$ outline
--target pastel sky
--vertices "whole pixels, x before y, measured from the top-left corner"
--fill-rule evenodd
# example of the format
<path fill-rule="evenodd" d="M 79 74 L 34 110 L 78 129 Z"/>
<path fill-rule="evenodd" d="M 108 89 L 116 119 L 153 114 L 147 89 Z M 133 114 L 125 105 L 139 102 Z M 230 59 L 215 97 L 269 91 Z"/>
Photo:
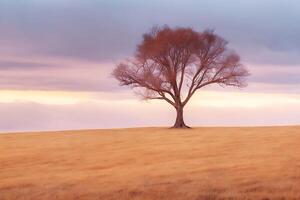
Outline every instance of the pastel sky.
<path fill-rule="evenodd" d="M 142 35 L 155 25 L 162 25 L 191 27 L 199 31 L 209 28 L 228 40 L 230 47 L 240 54 L 243 63 L 249 70 L 251 75 L 248 79 L 248 87 L 243 89 L 230 88 L 208 87 L 198 93 L 184 110 L 187 124 L 193 126 L 232 126 L 300 124 L 300 3 L 296 0 L 184 0 L 41 0 L 0 0 L 0 132 L 13 131 L 47 130 L 130 127 L 141 126 L 172 126 L 176 111 L 163 101 L 141 101 L 129 88 L 121 88 L 110 74 L 116 64 L 122 60 L 133 55 L 137 44 L 141 41 Z"/>

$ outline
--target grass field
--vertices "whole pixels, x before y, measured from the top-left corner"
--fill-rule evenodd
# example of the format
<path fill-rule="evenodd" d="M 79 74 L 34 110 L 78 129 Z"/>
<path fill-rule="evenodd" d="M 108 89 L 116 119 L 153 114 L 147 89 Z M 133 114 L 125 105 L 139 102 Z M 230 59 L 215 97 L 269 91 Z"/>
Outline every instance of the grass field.
<path fill-rule="evenodd" d="M 199 200 L 230 199 L 281 199 L 300 199 L 300 127 L 289 127 L 226 128 L 196 128 L 188 130 L 178 130 L 163 128 L 149 128 L 73 131 L 37 133 L 0 134 L 0 198 L 9 200 L 18 199 L 114 199 L 191 199 Z"/>

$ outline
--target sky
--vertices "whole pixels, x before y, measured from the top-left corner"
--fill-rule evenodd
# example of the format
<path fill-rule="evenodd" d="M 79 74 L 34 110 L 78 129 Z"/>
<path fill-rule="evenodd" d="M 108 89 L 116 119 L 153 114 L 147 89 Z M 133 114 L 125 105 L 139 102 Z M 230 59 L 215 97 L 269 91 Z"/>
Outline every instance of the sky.
<path fill-rule="evenodd" d="M 110 74 L 118 62 L 134 55 L 136 46 L 142 39 L 142 35 L 154 26 L 167 25 L 171 27 L 190 27 L 198 31 L 212 29 L 229 42 L 229 48 L 233 49 L 241 56 L 241 60 L 251 73 L 247 80 L 248 86 L 242 89 L 231 88 L 207 87 L 197 93 L 185 109 L 184 113 L 186 124 L 193 126 L 242 126 L 287 125 L 300 124 L 300 25 L 300 2 L 296 0 L 225 0 L 149 0 L 145 1 L 137 0 L 0 0 L 0 132 L 78 129 L 111 128 L 151 126 L 172 126 L 176 111 L 163 101 L 143 101 L 128 88 L 120 87 Z"/>

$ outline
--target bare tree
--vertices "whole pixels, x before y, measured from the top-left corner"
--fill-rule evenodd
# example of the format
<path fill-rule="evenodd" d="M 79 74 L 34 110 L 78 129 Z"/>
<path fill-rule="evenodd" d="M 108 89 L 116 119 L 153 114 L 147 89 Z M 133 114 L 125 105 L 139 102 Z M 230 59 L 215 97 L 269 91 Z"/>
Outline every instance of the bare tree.
<path fill-rule="evenodd" d="M 161 28 L 155 27 L 148 33 L 143 35 L 143 41 L 138 46 L 134 58 L 127 60 L 116 67 L 113 72 L 113 76 L 120 82 L 120 85 L 130 86 L 145 99 L 155 99 L 164 100 L 170 104 L 176 109 L 177 115 L 173 128 L 187 128 L 183 118 L 183 109 L 197 90 L 206 86 L 213 84 L 218 84 L 222 86 L 232 86 L 241 87 L 245 86 L 245 82 L 244 78 L 248 76 L 248 72 L 240 62 L 239 56 L 226 48 L 227 42 L 212 31 L 197 32 L 189 28 L 170 28 L 167 26 Z"/>

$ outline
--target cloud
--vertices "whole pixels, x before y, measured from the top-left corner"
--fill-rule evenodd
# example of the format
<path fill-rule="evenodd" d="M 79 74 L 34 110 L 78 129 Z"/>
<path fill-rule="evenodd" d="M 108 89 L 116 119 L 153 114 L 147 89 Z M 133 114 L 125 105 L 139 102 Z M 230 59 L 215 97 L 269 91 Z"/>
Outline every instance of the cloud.
<path fill-rule="evenodd" d="M 114 67 L 115 63 L 102 63 L 80 60 L 52 57 L 28 57 L 24 58 L 20 57 L 3 58 L 4 62 L 0 57 L 0 89 L 33 90 L 49 90 L 82 91 L 105 91 L 120 90 L 117 83 L 111 76 L 111 72 Z"/>
<path fill-rule="evenodd" d="M 171 126 L 175 119 L 175 110 L 168 105 L 155 101 L 150 103 L 144 102 L 137 103 L 134 101 L 106 101 L 108 102 L 97 103 L 85 102 L 66 105 L 50 105 L 28 102 L 0 103 L 0 113 L 8 113 L 5 115 L 0 115 L 0 132 L 15 131 L 29 131 L 52 130 L 79 129 L 114 128 L 144 126 Z M 192 126 L 239 126 L 262 125 L 292 125 L 300 123 L 300 105 L 296 104 L 290 105 L 286 104 L 273 106 L 246 107 L 216 107 L 196 105 L 191 104 L 185 110 L 185 121 Z"/>
<path fill-rule="evenodd" d="M 154 122 L 158 122 L 158 124 L 166 124 L 168 118 L 173 118 L 167 113 L 169 112 L 161 113 L 156 119 L 152 117 L 158 114 L 157 109 L 156 112 L 150 109 L 137 109 L 141 106 L 135 106 L 136 109 L 134 109 L 128 112 L 128 106 L 134 106 L 129 103 L 103 103 L 105 104 L 82 103 L 71 105 L 47 105 L 28 102 L 30 103 L 0 103 L 0 113 L 10 113 L 8 116 L 0 115 L 0 131 L 13 131 L 36 130 L 53 130 L 95 128 L 111 128 L 135 126 L 149 126 Z"/>
<path fill-rule="evenodd" d="M 7 70 L 18 69 L 22 69 L 35 68 L 33 69 L 40 68 L 46 68 L 55 67 L 53 66 L 52 66 L 47 63 L 42 63 L 28 62 L 24 62 L 14 61 L 16 60 L 10 61 L 0 60 L 0 70 Z"/>
<path fill-rule="evenodd" d="M 247 66 L 250 70 L 251 71 L 251 75 L 249 78 L 249 82 L 254 83 L 260 83 L 273 84 L 278 90 L 279 92 L 280 88 L 280 85 L 284 85 L 289 86 L 294 89 L 299 88 L 300 82 L 300 65 L 283 65 L 279 66 L 270 64 L 266 65 L 259 65 L 261 64 L 254 65 L 248 64 Z"/>
<path fill-rule="evenodd" d="M 104 61 L 115 59 L 131 50 L 130 48 L 134 46 L 133 40 L 138 37 L 131 37 L 132 30 L 128 30 L 125 24 L 120 23 L 119 19 L 115 19 L 110 13 L 114 13 L 113 10 L 109 10 L 102 5 L 101 0 L 96 6 L 84 3 L 86 1 L 44 2 L 30 0 L 21 2 L 12 0 L 14 1 L 1 1 L 0 12 L 0 25 L 3 32 L 0 37 L 0 41 L 4 41 L 5 46 L 3 48 L 9 47 L 17 49 L 23 49 L 25 54 L 30 54 L 48 56 L 59 56 L 83 59 L 91 59 Z"/>
<path fill-rule="evenodd" d="M 4 49 L 8 46 L 23 47 L 25 53 L 29 53 L 28 49 L 34 54 L 40 54 L 48 56 L 60 56 L 109 61 L 132 55 L 136 45 L 141 39 L 141 35 L 153 25 L 190 26 L 198 30 L 206 28 L 212 28 L 229 40 L 232 45 L 247 58 L 249 53 L 253 53 L 250 58 L 258 62 L 264 63 L 269 62 L 271 58 L 274 63 L 281 63 L 300 62 L 298 57 L 290 54 L 299 54 L 300 40 L 300 27 L 295 25 L 300 19 L 298 9 L 300 2 L 292 0 L 288 2 L 281 0 L 275 2 L 270 0 L 262 1 L 257 0 L 249 1 L 230 0 L 225 2 L 220 0 L 204 1 L 196 1 L 190 0 L 186 1 L 154 0 L 148 2 L 135 0 L 123 1 L 104 1 L 100 0 L 92 1 L 77 0 L 73 1 L 66 0 L 62 1 L 42 1 L 30 0 L 26 1 L 4 0 L 0 4 L 0 26 L 2 31 L 0 41 L 5 42 Z M 258 48 L 274 54 L 288 52 L 285 57 L 266 57 L 257 54 Z"/>

